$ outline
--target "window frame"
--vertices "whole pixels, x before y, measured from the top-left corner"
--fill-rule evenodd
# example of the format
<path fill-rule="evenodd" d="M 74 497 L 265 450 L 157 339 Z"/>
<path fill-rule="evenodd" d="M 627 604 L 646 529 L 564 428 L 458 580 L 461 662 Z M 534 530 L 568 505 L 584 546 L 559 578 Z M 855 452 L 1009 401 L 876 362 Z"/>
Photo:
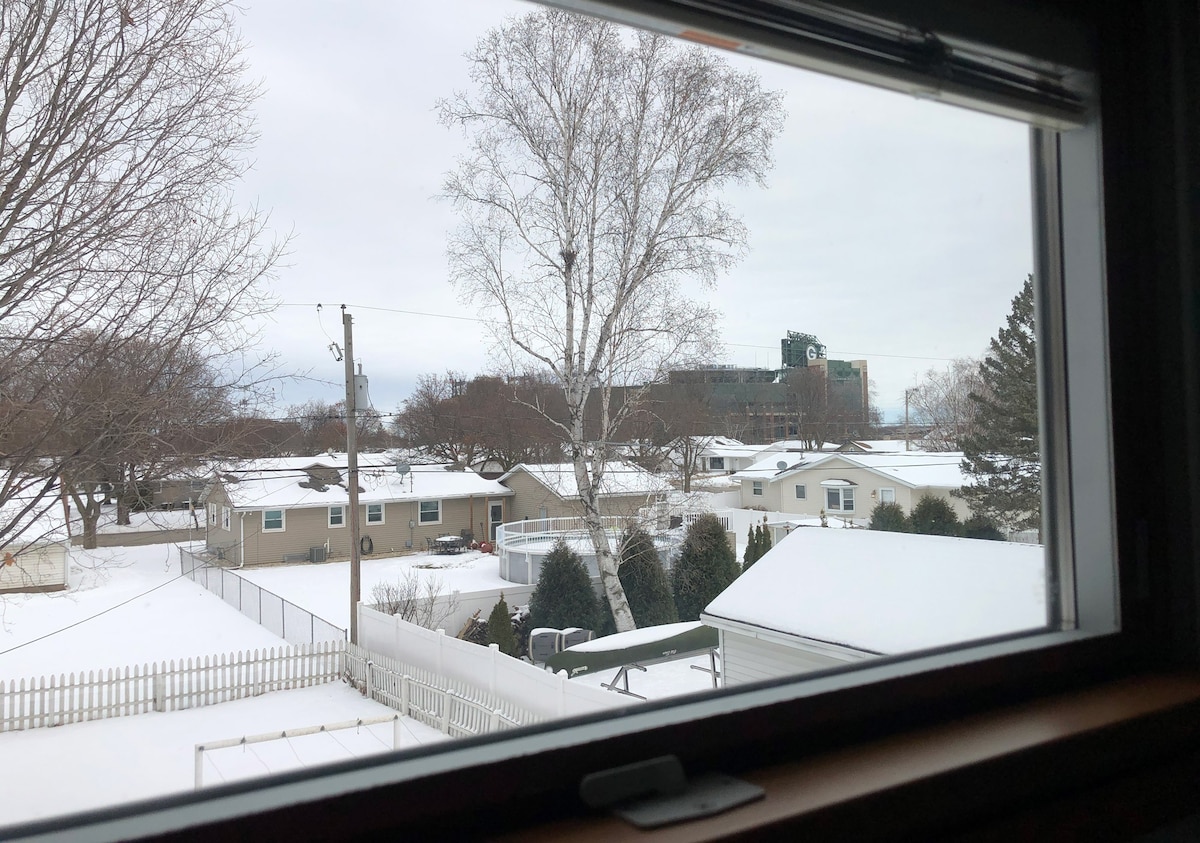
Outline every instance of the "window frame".
<path fill-rule="evenodd" d="M 722 456 L 710 456 L 708 459 L 708 471 L 725 471 L 725 458 Z"/>
<path fill-rule="evenodd" d="M 261 532 L 266 533 L 277 533 L 286 531 L 286 509 L 262 509 Z M 267 527 L 269 513 L 279 512 L 279 527 Z M 276 519 L 270 519 L 272 522 Z"/>
<path fill-rule="evenodd" d="M 328 507 L 327 516 L 327 528 L 334 529 L 342 528 L 346 526 L 346 519 L 345 517 L 346 505 L 332 505 Z M 335 515 L 334 516 L 335 509 L 337 512 L 337 522 L 334 521 Z"/>
<path fill-rule="evenodd" d="M 426 500 L 418 501 L 418 517 L 417 521 L 419 526 L 434 526 L 442 524 L 442 501 L 439 499 Z M 432 502 L 436 507 L 435 519 L 426 520 L 424 517 L 426 513 L 423 507 Z"/>
<path fill-rule="evenodd" d="M 227 532 L 231 530 L 231 508 L 226 505 L 221 505 L 221 528 Z"/>
<path fill-rule="evenodd" d="M 752 490 L 751 492 L 752 496 L 764 496 L 764 481 L 760 480 L 751 480 Z"/>
<path fill-rule="evenodd" d="M 880 487 L 878 491 L 879 497 L 879 503 L 895 503 L 896 499 L 895 495 L 896 491 L 895 487 Z M 889 494 L 891 498 L 884 497 Z"/>
<path fill-rule="evenodd" d="M 1061 482 L 1046 491 L 1048 522 L 1066 528 L 1067 547 L 1055 547 L 1059 562 L 1072 561 L 1076 573 L 1107 563 L 1110 582 L 1118 575 L 1111 567 L 1119 558 L 1121 582 L 1133 587 L 1100 596 L 1081 578 L 1058 581 L 1061 594 L 1077 591 L 1078 617 L 1056 619 L 1076 628 L 1008 639 L 906 659 L 902 665 L 886 658 L 852 673 L 826 673 L 669 706 L 647 705 L 622 719 L 580 718 L 551 734 L 519 733 L 506 740 L 470 739 L 435 754 L 418 752 L 376 763 L 336 765 L 320 772 L 277 777 L 265 786 L 228 786 L 200 796 L 168 799 L 126 810 L 123 806 L 91 817 L 114 837 L 150 825 L 156 830 L 226 820 L 244 831 L 256 823 L 270 829 L 285 814 L 295 822 L 348 795 L 385 802 L 399 792 L 414 806 L 466 779 L 498 781 L 521 770 L 526 788 L 574 788 L 579 774 L 670 751 L 696 766 L 724 757 L 734 770 L 739 748 L 758 746 L 757 762 L 814 752 L 832 745 L 820 732 L 839 725 L 842 740 L 879 733 L 867 722 L 886 712 L 903 711 L 906 724 L 933 722 L 976 709 L 999 686 L 1008 700 L 1093 681 L 1097 670 L 1109 676 L 1132 656 L 1162 655 L 1191 665 L 1196 661 L 1195 641 L 1168 641 L 1164 648 L 1138 624 L 1150 611 L 1150 602 L 1169 593 L 1170 580 L 1184 574 L 1194 581 L 1196 561 L 1174 546 L 1174 560 L 1161 578 L 1149 578 L 1148 552 L 1165 541 L 1150 528 L 1163 527 L 1169 542 L 1182 541 L 1181 527 L 1138 507 L 1133 495 L 1112 482 L 1134 458 L 1151 452 L 1134 441 L 1144 432 L 1125 429 L 1119 443 L 1134 446 L 1134 456 L 1113 450 L 1108 413 L 1115 428 L 1141 417 L 1142 409 L 1115 401 L 1093 425 L 1073 403 L 1073 416 L 1050 418 L 1044 448 L 1067 472 L 1057 480 L 1084 481 L 1090 474 L 1071 453 L 1095 456 L 1106 446 L 1117 458 L 1100 467 L 1097 493 Z M 1089 180 L 1099 188 L 1099 126 L 1091 123 L 1091 137 L 1056 138 L 1034 129 L 1039 155 L 1035 175 L 1045 189 L 1061 191 L 1059 207 L 1067 225 L 1050 221 L 1060 240 L 1038 222 L 1039 327 L 1057 308 L 1078 306 L 1079 290 L 1049 290 L 1044 270 L 1067 255 L 1104 262 L 1104 245 L 1089 258 L 1083 216 L 1104 214 L 1103 200 L 1090 211 L 1084 198 Z M 1109 344 L 1106 314 L 1100 314 L 1099 337 L 1090 338 L 1106 352 L 1096 363 L 1119 397 L 1130 397 L 1141 373 L 1133 363 L 1109 360 L 1106 350 L 1134 337 L 1141 324 L 1124 324 Z M 1097 398 L 1075 384 L 1049 383 L 1042 381 L 1056 403 L 1082 396 L 1084 406 L 1094 408 Z M 1181 478 L 1188 493 L 1183 507 L 1196 500 L 1197 480 L 1182 467 L 1150 466 L 1151 476 Z M 672 20 L 707 20 L 709 31 L 742 34 L 742 23 L 717 24 L 700 12 L 675 10 Z M 1178 635 L 1198 614 L 1194 604 L 1172 612 L 1168 629 Z M 1129 181 L 1146 179 L 1137 169 L 1124 182 L 1112 166 L 1104 174 L 1128 195 L 1145 188 Z M 1072 320 L 1072 335 L 1063 341 L 1074 381 L 1081 338 Z M 1195 396 L 1178 398 L 1191 417 L 1163 425 L 1173 431 L 1195 422 Z M 1126 233 L 1124 259 L 1131 265 L 1152 265 L 1161 257 L 1131 257 L 1132 237 Z M 1118 497 L 1136 516 L 1117 521 L 1111 505 Z M 1190 351 L 1183 334 L 1167 340 L 1150 340 Z M 1118 608 L 1133 625 L 1118 629 L 1112 610 Z M 1107 514 L 1086 509 L 1105 495 Z M 1116 297 L 1136 306 L 1138 298 L 1126 289 Z M 1097 526 L 1102 534 L 1096 542 L 1079 541 Z M 647 2 L 645 15 L 671 7 Z M 1111 552 L 1105 560 L 1093 555 L 1107 546 Z M 1172 291 L 1174 280 L 1153 282 Z M 1079 149 L 1090 144 L 1095 154 L 1090 158 Z M 1114 299 L 1107 294 L 1100 299 L 1101 310 Z M 1184 363 L 1195 368 L 1193 348 Z M 1051 372 L 1062 361 L 1047 360 Z M 430 801 L 446 808 L 448 798 Z"/>
<path fill-rule="evenodd" d="M 806 493 L 806 484 L 795 484 L 795 500 L 807 500 Z"/>
<path fill-rule="evenodd" d="M 380 501 L 375 503 L 369 503 L 365 504 L 365 524 L 369 526 L 372 525 L 383 525 L 385 522 L 385 505 Z M 377 508 L 378 519 L 373 519 L 373 508 Z"/>

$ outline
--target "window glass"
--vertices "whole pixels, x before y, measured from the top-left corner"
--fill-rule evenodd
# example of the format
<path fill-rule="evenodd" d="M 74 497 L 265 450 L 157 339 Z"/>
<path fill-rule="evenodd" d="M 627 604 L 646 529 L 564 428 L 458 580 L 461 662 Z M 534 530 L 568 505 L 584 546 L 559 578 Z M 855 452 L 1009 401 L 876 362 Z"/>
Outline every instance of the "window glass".
<path fill-rule="evenodd" d="M 625 427 L 588 445 L 622 465 L 608 476 L 619 492 L 602 497 L 603 534 L 616 546 L 629 526 L 646 527 L 653 564 L 678 588 L 685 538 L 703 520 L 723 553 L 723 580 L 683 596 L 670 594 L 669 615 L 709 636 L 671 670 L 630 671 L 629 690 L 666 687 L 669 695 L 741 686 L 822 669 L 849 669 L 874 660 L 1046 627 L 1048 571 L 1043 554 L 1033 307 L 1028 127 L 1020 123 L 702 47 L 706 71 L 684 75 L 703 84 L 729 71 L 778 97 L 771 169 L 713 187 L 689 221 L 726 226 L 670 266 L 672 296 L 648 296 L 646 302 L 694 302 L 706 333 L 659 367 L 635 359 L 605 384 L 633 396 L 647 383 L 657 428 Z M 322 245 L 321 257 L 292 266 L 297 301 L 327 300 L 329 260 L 351 278 L 372 279 L 396 257 L 385 249 L 398 223 L 411 231 L 413 277 L 446 278 L 447 238 L 470 209 L 427 199 L 487 132 L 450 133 L 429 110 L 459 90 L 479 95 L 463 54 L 508 16 L 537 12 L 533 6 L 504 2 L 431 10 L 365 2 L 345 38 L 319 25 L 299 25 L 289 2 L 254 0 L 244 22 L 251 76 L 265 79 L 260 142 L 245 188 Z M 372 530 L 374 557 L 394 550 L 385 579 L 404 585 L 406 575 L 427 601 L 405 615 L 403 594 L 362 594 L 364 605 L 391 604 L 362 626 L 382 657 L 412 658 L 395 646 L 400 622 L 447 631 L 446 647 L 476 646 L 453 637 L 480 607 L 485 618 L 505 589 L 518 616 L 559 538 L 599 587 L 602 575 L 568 473 L 549 520 L 546 489 L 512 486 L 510 524 L 499 525 L 492 554 L 471 552 L 469 538 L 493 534 L 486 510 L 493 488 L 418 502 L 415 525 L 406 502 L 387 530 Z M 455 370 L 490 372 L 491 360 L 474 354 L 487 327 L 463 310 L 457 290 L 441 283 L 416 285 L 403 305 L 431 316 L 406 320 L 404 333 L 358 314 L 355 354 L 371 361 L 412 357 L 411 348 L 456 349 Z M 285 536 L 244 536 L 212 551 L 222 560 L 239 558 L 260 540 L 278 567 L 268 588 L 311 618 L 329 612 L 331 629 L 343 630 L 348 583 L 316 587 L 308 561 L 322 558 L 319 516 L 326 477 L 304 474 L 303 503 Z M 427 430 L 451 436 L 429 460 L 465 464 L 465 440 L 497 431 L 519 439 L 526 431 L 504 427 L 514 403 L 484 404 L 455 374 Z M 751 465 L 691 496 L 670 451 L 682 433 L 738 439 L 747 451 L 730 466 Z M 296 770 L 283 747 L 201 758 L 206 783 Z M 617 668 L 574 669 L 567 667 L 574 715 L 637 701 L 608 689 Z M 361 182 L 374 190 L 344 199 L 369 222 L 349 236 L 295 190 L 299 173 L 316 181 L 314 196 L 336 195 Z M 317 329 L 333 332 L 328 314 L 288 323 L 297 307 L 284 309 L 264 338 L 303 361 Z M 405 500 L 441 493 L 441 466 L 413 465 L 401 484 L 388 457 L 367 472 L 363 484 L 398 483 Z M 912 486 L 910 513 L 889 528 L 868 530 L 874 506 L 897 499 L 880 481 Z M 564 254 L 558 248 L 495 262 L 531 284 Z M 539 429 L 508 459 L 552 462 L 569 450 Z M 564 710 L 562 699 L 546 704 L 531 682 L 528 701 L 503 716 L 548 724 Z M 605 629 L 608 618 L 579 616 L 548 622 L 547 654 L 572 646 L 556 629 Z M 519 314 L 530 334 L 554 320 L 553 296 L 524 298 Z M 997 452 L 1012 470 L 1000 477 L 1020 505 L 1003 505 L 981 493 Z M 181 744 L 285 728 L 267 716 L 260 726 L 231 725 Z M 378 303 L 392 288 L 347 280 L 346 300 Z M 342 441 L 324 409 L 311 444 L 322 452 Z M 936 624 L 944 605 L 969 606 L 972 623 L 953 629 Z M 420 54 L 393 50 L 397 32 L 432 32 Z M 959 538 L 970 516 L 987 521 L 1000 541 Z M 328 77 L 315 82 L 300 70 L 313 54 L 329 55 Z M 399 406 L 410 394 L 388 395 L 381 377 L 372 383 L 377 406 Z M 262 532 L 284 532 L 286 510 L 263 510 Z M 641 256 L 647 271 L 665 266 L 666 245 Z M 472 688 L 489 717 L 500 707 L 489 689 Z M 328 527 L 345 526 L 347 506 L 327 506 Z M 284 465 L 271 480 L 293 493 L 298 482 Z M 384 525 L 384 504 L 366 504 L 366 523 Z M 317 763 L 354 757 L 333 742 Z M 771 630 L 771 648 L 743 634 L 748 627 Z M 540 367 L 523 360 L 504 376 L 514 380 Z M 432 373 L 412 368 L 394 379 L 413 383 Z M 341 148 L 337 169 L 310 167 Z M 651 465 L 649 491 L 627 492 Z M 394 712 L 397 699 L 354 700 Z M 924 491 L 944 506 L 917 512 Z M 626 132 L 636 121 L 612 120 L 611 132 Z M 725 471 L 725 457 L 709 457 L 709 470 Z M 603 70 L 619 75 L 630 63 L 608 62 Z M 530 666 L 504 654 L 514 672 Z M 373 205 L 386 183 L 387 207 Z M 218 609 L 236 611 L 224 592 Z M 834 659 L 828 640 L 845 643 Z M 315 96 L 324 85 L 339 96 Z"/>

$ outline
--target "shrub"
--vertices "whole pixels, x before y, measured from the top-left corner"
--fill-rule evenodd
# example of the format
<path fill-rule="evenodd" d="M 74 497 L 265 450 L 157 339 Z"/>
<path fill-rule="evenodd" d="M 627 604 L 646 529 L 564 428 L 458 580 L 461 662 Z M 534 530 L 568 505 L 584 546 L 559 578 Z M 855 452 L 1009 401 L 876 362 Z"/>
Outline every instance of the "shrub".
<path fill-rule="evenodd" d="M 669 583 L 651 536 L 642 529 L 633 529 L 623 534 L 621 542 L 621 560 L 618 573 L 637 627 L 652 626 L 676 622 L 678 618 Z"/>
<path fill-rule="evenodd" d="M 956 513 L 949 502 L 943 498 L 924 495 L 913 508 L 909 520 L 910 530 L 915 533 L 933 535 L 956 536 L 961 534 L 962 526 Z"/>
<path fill-rule="evenodd" d="M 375 609 L 390 615 L 399 615 L 402 620 L 433 630 L 458 610 L 459 594 L 457 590 L 444 594 L 441 580 L 434 577 L 421 578 L 416 571 L 409 569 L 401 578 L 394 582 L 380 581 L 373 586 L 371 592 Z"/>
<path fill-rule="evenodd" d="M 988 540 L 1004 541 L 1005 537 L 994 521 L 986 516 L 975 514 L 968 518 L 963 524 L 961 533 L 964 537 L 977 539 Z"/>
<path fill-rule="evenodd" d="M 909 521 L 901 506 L 894 502 L 880 502 L 872 511 L 868 528 L 872 530 L 898 532 L 908 532 L 910 528 Z"/>
<path fill-rule="evenodd" d="M 751 525 L 749 529 L 748 538 L 743 560 L 743 569 L 750 567 L 759 558 L 758 547 L 758 539 L 757 532 L 754 525 Z"/>
<path fill-rule="evenodd" d="M 559 628 L 574 627 L 596 629 L 598 625 L 598 602 L 588 573 L 578 554 L 573 551 L 560 539 L 544 559 L 536 588 L 531 596 L 529 605 L 531 626 Z"/>
<path fill-rule="evenodd" d="M 688 529 L 672 574 L 672 583 L 679 620 L 697 620 L 701 611 L 735 579 L 740 572 L 734 552 L 727 542 L 724 529 L 715 515 L 705 514 L 698 518 Z"/>
<path fill-rule="evenodd" d="M 772 549 L 773 545 L 769 529 L 766 524 L 766 519 L 764 516 L 764 523 L 758 526 L 758 545 L 757 558 L 760 558 Z"/>
<path fill-rule="evenodd" d="M 517 641 L 514 632 L 509 608 L 501 592 L 500 599 L 494 606 L 488 618 L 487 625 L 487 644 L 497 643 L 499 651 L 511 656 L 515 656 L 517 652 Z"/>

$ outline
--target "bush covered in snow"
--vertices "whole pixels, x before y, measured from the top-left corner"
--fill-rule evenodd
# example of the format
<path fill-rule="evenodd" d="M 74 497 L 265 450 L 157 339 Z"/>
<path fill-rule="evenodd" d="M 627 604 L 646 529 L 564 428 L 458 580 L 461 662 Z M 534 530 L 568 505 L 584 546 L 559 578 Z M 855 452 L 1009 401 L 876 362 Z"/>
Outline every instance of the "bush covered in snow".
<path fill-rule="evenodd" d="M 544 558 L 536 589 L 531 596 L 529 606 L 531 627 L 574 628 L 596 629 L 598 625 L 598 602 L 588 573 L 579 555 L 572 550 L 560 539 Z"/>

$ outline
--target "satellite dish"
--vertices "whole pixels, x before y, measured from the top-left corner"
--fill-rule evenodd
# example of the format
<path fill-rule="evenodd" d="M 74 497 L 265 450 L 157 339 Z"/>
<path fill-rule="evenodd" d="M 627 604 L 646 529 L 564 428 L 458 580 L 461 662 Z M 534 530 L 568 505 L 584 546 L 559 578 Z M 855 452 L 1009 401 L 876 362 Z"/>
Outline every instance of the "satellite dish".
<path fill-rule="evenodd" d="M 398 462 L 396 465 L 396 472 L 402 476 L 407 474 L 410 472 L 411 468 L 409 464 L 405 462 Z"/>
<path fill-rule="evenodd" d="M 786 469 L 788 466 L 788 462 L 781 460 L 776 463 L 777 469 L 781 471 Z"/>

